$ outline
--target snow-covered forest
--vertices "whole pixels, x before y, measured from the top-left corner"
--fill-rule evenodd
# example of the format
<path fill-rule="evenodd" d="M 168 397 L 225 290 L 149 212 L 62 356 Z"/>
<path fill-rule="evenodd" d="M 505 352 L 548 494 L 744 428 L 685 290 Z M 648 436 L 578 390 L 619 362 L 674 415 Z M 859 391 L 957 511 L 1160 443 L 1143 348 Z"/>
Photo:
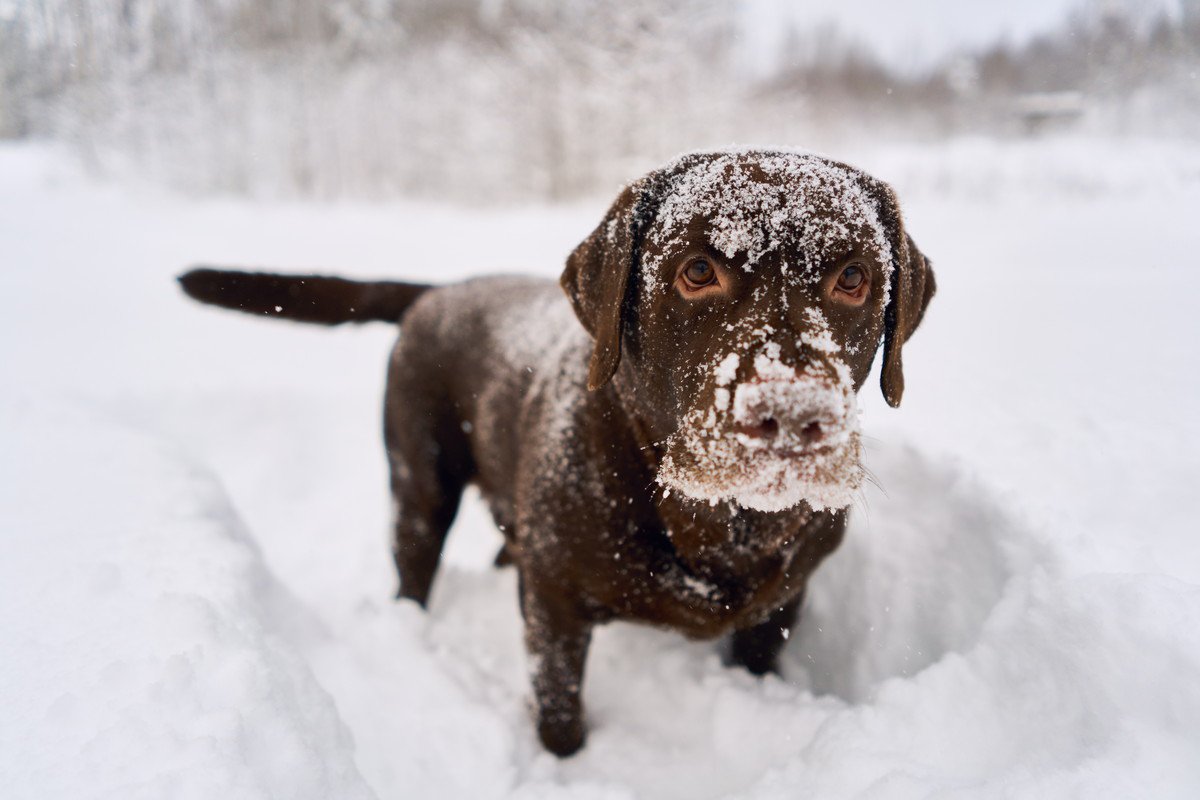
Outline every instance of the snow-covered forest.
<path fill-rule="evenodd" d="M 750 70 L 744 8 L 726 0 L 651 0 L 606 4 L 513 0 L 179 0 L 30 0 L 0 10 L 0 135 L 48 137 L 71 142 L 94 167 L 110 175 L 136 171 L 187 189 L 273 196 L 352 197 L 426 196 L 471 201 L 572 198 L 600 191 L 684 149 L 727 142 L 800 142 L 823 150 L 881 138 L 926 141 L 954 135 L 1017 135 L 1058 126 L 1116 136 L 1200 134 L 1200 14 L 1195 3 L 1089 1 L 1054 27 L 1026 40 L 955 50 L 915 70 L 880 59 L 845 26 L 805 26 L 796 14 L 779 23 L 788 28 L 766 66 Z"/>
<path fill-rule="evenodd" d="M 1200 265 L 1200 19 L 1196 2 L 1064 2 L 1060 20 L 1031 34 L 952 44 L 907 63 L 897 59 L 921 19 L 886 53 L 845 22 L 811 24 L 787 2 L 764 21 L 736 2 L 656 0 L 611 4 L 516 0 L 20 0 L 0 3 L 0 690 L 0 795 L 6 800 L 212 798 L 614 798 L 1194 798 L 1200 795 L 1200 462 L 1200 323 L 1187 290 Z M 721 645 L 623 623 L 598 630 L 584 687 L 591 737 L 578 755 L 561 761 L 541 749 L 532 721 L 514 572 L 491 565 L 501 538 L 476 495 L 462 505 L 428 611 L 395 600 L 380 408 L 392 326 L 326 330 L 204 309 L 182 297 L 174 277 L 193 263 L 227 264 L 442 283 L 493 272 L 557 276 L 569 251 L 595 226 L 623 182 L 685 149 L 733 142 L 808 146 L 860 166 L 896 187 L 908 227 L 937 270 L 938 294 L 904 354 L 904 405 L 890 410 L 870 379 L 859 399 L 872 484 L 852 510 L 846 542 L 817 572 L 778 676 L 756 678 L 723 662 Z M 753 26 L 770 29 L 770 53 L 750 52 Z M 959 5 L 923 0 L 922 15 Z"/>

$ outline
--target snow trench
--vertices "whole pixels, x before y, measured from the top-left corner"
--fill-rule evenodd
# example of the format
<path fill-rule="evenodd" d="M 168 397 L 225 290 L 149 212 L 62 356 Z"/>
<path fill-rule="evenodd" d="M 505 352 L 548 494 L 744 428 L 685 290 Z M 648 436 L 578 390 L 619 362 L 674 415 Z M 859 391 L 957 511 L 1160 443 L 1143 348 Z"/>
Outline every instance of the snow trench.
<path fill-rule="evenodd" d="M 866 460 L 877 482 L 855 509 L 847 542 L 815 575 L 802 621 L 785 651 L 782 677 L 756 678 L 723 664 L 719 647 L 632 625 L 610 624 L 596 636 L 585 691 L 592 736 L 580 755 L 562 762 L 542 752 L 531 729 L 513 571 L 452 564 L 441 574 L 429 613 L 379 597 L 337 614 L 309 609 L 276 579 L 213 475 L 168 444 L 86 412 L 19 403 L 5 415 L 24 457 L 5 474 L 7 530 L 17 553 L 4 564 L 5 706 L 19 712 L 21 727 L 5 726 L 1 750 L 10 797 L 785 797 L 907 796 L 935 791 L 999 794 L 1051 791 L 1116 797 L 1131 784 L 1130 762 L 1160 777 L 1160 797 L 1197 776 L 1181 753 L 1200 707 L 1200 690 L 1172 677 L 1197 672 L 1200 655 L 1173 636 L 1177 627 L 1198 625 L 1196 589 L 1166 579 L 1116 575 L 1068 576 L 1052 551 L 959 469 L 904 446 L 870 445 Z M 478 507 L 470 507 L 453 534 L 458 548 L 488 553 L 496 541 Z M 90 510 L 101 506 L 123 510 L 98 519 Z M 1136 654 L 1149 669 L 1127 669 Z"/>

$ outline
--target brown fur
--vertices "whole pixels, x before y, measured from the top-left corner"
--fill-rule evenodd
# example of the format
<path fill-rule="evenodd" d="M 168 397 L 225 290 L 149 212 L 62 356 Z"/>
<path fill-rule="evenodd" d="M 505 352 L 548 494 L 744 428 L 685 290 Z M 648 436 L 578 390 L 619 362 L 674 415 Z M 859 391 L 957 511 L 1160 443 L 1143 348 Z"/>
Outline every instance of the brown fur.
<path fill-rule="evenodd" d="M 385 437 L 396 503 L 395 554 L 401 597 L 426 603 L 446 535 L 466 485 L 478 485 L 507 541 L 501 559 L 517 566 L 540 738 L 550 751 L 566 756 L 583 745 L 582 677 L 592 627 L 618 618 L 669 627 L 701 639 L 732 633 L 732 658 L 757 674 L 771 670 L 798 613 L 808 576 L 843 538 L 846 510 L 816 510 L 803 502 L 781 511 L 756 511 L 733 502 L 693 499 L 655 483 L 687 410 L 708 407 L 719 388 L 706 366 L 728 349 L 731 330 L 748 320 L 775 334 L 780 361 L 799 370 L 830 359 L 797 338 L 818 308 L 842 354 L 855 391 L 864 383 L 880 340 L 884 345 L 882 387 L 889 404 L 898 405 L 903 389 L 901 346 L 917 326 L 935 289 L 931 269 L 904 230 L 894 196 L 888 186 L 851 169 L 875 203 L 888 240 L 888 253 L 861 239 L 847 245 L 874 280 L 865 311 L 849 311 L 825 301 L 819 286 L 842 262 L 811 264 L 809 283 L 787 280 L 786 260 L 802 257 L 782 246 L 747 273 L 744 253 L 729 259 L 711 248 L 711 220 L 701 217 L 687 223 L 685 249 L 724 263 L 730 288 L 724 297 L 699 303 L 685 300 L 670 286 L 680 254 L 661 239 L 659 209 L 685 171 L 712 155 L 690 156 L 634 182 L 621 194 L 597 229 L 571 254 L 561 281 L 568 300 L 549 282 L 506 278 L 483 279 L 442 288 L 205 271 L 182 278 L 189 295 L 224 306 L 330 324 L 363 318 L 403 320 L 389 370 L 385 408 Z M 647 295 L 648 262 L 662 265 L 667 289 Z M 758 380 L 748 357 L 738 367 L 738 384 Z M 882 282 L 890 275 L 890 302 L 884 307 Z M 746 153 L 749 169 L 768 154 Z M 813 213 L 844 214 L 835 204 Z M 782 419 L 783 427 L 812 421 Z"/>

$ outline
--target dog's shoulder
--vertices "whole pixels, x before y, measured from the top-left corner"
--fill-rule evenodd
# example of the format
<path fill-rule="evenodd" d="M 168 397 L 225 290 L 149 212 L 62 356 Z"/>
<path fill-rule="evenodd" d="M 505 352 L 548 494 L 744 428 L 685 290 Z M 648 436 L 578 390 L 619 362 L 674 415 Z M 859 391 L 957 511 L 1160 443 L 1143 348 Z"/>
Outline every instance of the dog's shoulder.
<path fill-rule="evenodd" d="M 449 386 L 454 402 L 473 419 L 473 423 L 487 430 L 523 430 L 522 438 L 545 436 L 551 428 L 561 436 L 572 426 L 577 409 L 587 401 L 586 377 L 591 341 L 557 282 L 513 275 L 474 279 L 429 291 L 412 308 L 404 319 L 395 357 L 421 367 L 421 375 Z"/>
<path fill-rule="evenodd" d="M 565 340 L 586 340 L 586 334 L 574 316 L 562 291 L 554 281 L 524 276 L 490 276 L 442 286 L 426 293 L 411 309 L 405 319 L 402 330 L 413 337 L 430 338 L 453 344 L 457 348 L 482 349 L 514 369 L 536 369 L 552 346 Z"/>

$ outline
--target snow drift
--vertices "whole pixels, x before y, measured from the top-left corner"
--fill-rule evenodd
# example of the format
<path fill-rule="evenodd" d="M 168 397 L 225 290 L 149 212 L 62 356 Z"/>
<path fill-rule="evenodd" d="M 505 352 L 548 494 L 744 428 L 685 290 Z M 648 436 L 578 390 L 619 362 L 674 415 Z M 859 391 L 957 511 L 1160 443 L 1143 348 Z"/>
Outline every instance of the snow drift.
<path fill-rule="evenodd" d="M 787 647 L 783 676 L 758 679 L 723 665 L 719 647 L 629 625 L 602 628 L 593 648 L 587 693 L 592 738 L 579 756 L 560 762 L 540 750 L 529 720 L 514 575 L 489 567 L 498 539 L 477 502 L 463 508 L 427 615 L 392 601 L 378 404 L 391 330 L 315 331 L 185 306 L 170 278 L 195 260 L 329 269 L 349 262 L 378 275 L 443 280 L 491 269 L 531 268 L 549 275 L 603 207 L 469 211 L 433 206 L 274 205 L 188 200 L 143 189 L 90 185 L 57 156 L 28 148 L 0 149 L 0 326 L 8 395 L 0 407 L 0 527 L 6 547 L 0 570 L 0 768 L 7 797 L 346 797 L 792 798 L 970 796 L 1195 797 L 1200 784 L 1200 547 L 1194 537 L 1200 427 L 1189 414 L 1200 380 L 1186 365 L 1200 330 L 1186 309 L 1164 313 L 1162 286 L 1186 286 L 1195 183 L 1150 192 L 1028 193 L 1014 182 L 988 198 L 901 191 L 909 223 L 939 267 L 939 304 L 906 353 L 910 390 L 899 413 L 862 394 L 866 463 L 873 476 L 844 545 L 815 575 L 803 621 Z M 969 165 L 955 160 L 944 172 L 972 186 Z"/>

